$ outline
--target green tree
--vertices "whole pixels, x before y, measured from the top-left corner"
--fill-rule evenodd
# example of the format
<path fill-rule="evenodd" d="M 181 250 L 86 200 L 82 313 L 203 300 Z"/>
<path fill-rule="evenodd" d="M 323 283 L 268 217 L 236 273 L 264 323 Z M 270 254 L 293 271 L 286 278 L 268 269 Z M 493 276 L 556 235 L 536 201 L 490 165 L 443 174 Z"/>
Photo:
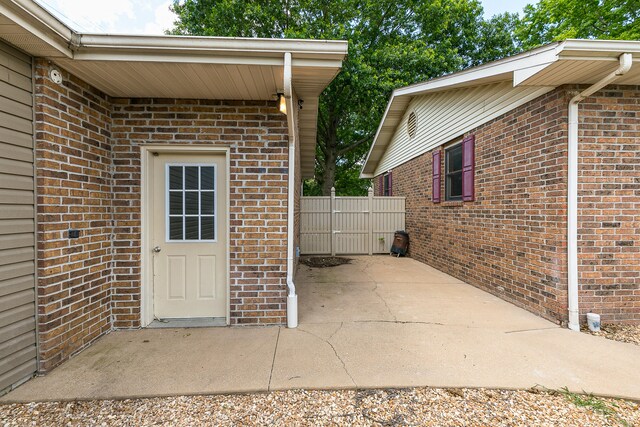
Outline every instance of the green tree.
<path fill-rule="evenodd" d="M 524 14 L 516 29 L 516 34 L 524 49 L 528 49 L 552 42 L 572 38 L 619 39 L 635 40 L 640 39 L 640 0 L 542 0 L 534 5 L 527 5 L 524 10 Z"/>
<path fill-rule="evenodd" d="M 323 93 L 320 99 L 315 180 L 305 184 L 306 192 L 328 194 L 334 185 L 338 194 L 365 194 L 368 183 L 358 180 L 360 165 L 372 141 L 390 94 L 394 88 L 422 81 L 513 53 L 516 48 L 510 32 L 515 22 L 515 15 L 499 15 L 489 20 L 483 20 L 483 10 L 478 0 L 407 0 L 400 2 L 375 0 L 281 0 L 277 1 L 227 0 L 174 0 L 172 8 L 178 16 L 173 34 L 221 36 L 330 39 L 349 40 L 349 54 L 344 62 L 342 71 Z"/>

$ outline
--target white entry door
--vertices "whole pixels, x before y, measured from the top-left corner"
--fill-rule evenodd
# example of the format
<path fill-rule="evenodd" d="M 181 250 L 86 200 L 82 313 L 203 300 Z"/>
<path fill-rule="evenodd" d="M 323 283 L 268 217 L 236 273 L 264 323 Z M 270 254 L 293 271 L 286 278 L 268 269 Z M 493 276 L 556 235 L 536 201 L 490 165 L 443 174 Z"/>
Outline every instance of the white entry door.
<path fill-rule="evenodd" d="M 154 158 L 153 178 L 152 241 L 154 288 L 154 316 L 161 319 L 176 318 L 225 317 L 227 305 L 226 262 L 226 171 L 225 157 L 220 155 L 196 154 L 161 154 Z"/>

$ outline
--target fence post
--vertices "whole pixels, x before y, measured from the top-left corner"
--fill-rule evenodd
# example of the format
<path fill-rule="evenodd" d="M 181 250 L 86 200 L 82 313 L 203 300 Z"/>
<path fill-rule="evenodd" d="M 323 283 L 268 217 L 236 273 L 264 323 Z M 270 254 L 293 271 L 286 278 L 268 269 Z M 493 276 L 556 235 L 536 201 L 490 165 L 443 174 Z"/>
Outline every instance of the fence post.
<path fill-rule="evenodd" d="M 330 200 L 331 218 L 331 255 L 334 256 L 336 255 L 336 232 L 335 228 L 336 224 L 335 217 L 335 187 L 332 187 L 331 192 Z"/>
<path fill-rule="evenodd" d="M 373 238 L 373 189 L 371 186 L 368 191 L 368 250 L 368 254 L 371 255 L 373 254 L 373 245 L 374 247 Z"/>

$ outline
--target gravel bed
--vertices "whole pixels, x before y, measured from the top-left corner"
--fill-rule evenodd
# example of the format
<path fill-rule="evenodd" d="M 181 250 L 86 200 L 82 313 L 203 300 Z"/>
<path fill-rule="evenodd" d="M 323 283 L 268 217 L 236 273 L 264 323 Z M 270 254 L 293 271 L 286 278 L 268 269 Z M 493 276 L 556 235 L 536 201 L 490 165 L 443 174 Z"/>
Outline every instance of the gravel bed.
<path fill-rule="evenodd" d="M 10 404 L 0 406 L 0 426 L 149 426 L 156 425 L 179 426 L 237 426 L 343 426 L 383 426 L 400 425 L 447 426 L 640 426 L 640 408 L 638 404 L 621 400 L 603 399 L 566 393 L 534 390 L 516 391 L 477 389 L 455 389 L 413 388 L 409 389 L 323 391 L 298 390 L 244 395 L 188 396 L 146 399 Z"/>
<path fill-rule="evenodd" d="M 613 340 L 640 345 L 640 325 L 629 325 L 607 324 L 602 324 L 600 332 L 592 332 L 587 329 L 585 330 L 593 335 L 600 336 Z"/>

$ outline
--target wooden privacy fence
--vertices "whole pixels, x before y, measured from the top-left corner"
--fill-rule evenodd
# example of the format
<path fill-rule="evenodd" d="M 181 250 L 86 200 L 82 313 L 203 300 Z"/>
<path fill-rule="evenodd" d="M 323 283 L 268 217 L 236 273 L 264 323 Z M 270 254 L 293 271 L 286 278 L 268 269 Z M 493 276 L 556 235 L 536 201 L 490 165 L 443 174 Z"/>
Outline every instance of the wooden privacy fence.
<path fill-rule="evenodd" d="M 335 197 L 335 189 L 332 189 L 331 196 L 301 198 L 301 221 L 300 252 L 305 255 L 316 254 L 367 254 L 388 253 L 393 240 L 394 232 L 405 228 L 405 197 L 374 197 L 373 188 L 369 190 L 368 197 Z"/>

